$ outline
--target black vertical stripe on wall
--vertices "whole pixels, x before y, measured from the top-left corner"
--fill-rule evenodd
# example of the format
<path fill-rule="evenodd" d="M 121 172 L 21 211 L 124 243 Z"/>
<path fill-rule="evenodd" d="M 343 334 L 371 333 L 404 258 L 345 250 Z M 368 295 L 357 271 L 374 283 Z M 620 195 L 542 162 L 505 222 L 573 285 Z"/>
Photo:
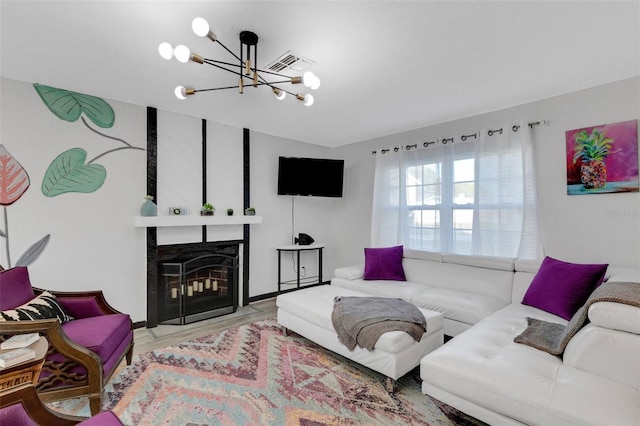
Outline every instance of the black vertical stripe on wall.
<path fill-rule="evenodd" d="M 157 310 L 156 310 L 158 298 L 157 289 L 157 259 L 158 255 L 157 244 L 157 227 L 146 227 L 147 264 L 147 327 L 153 327 L 157 326 Z M 152 107 L 147 107 L 147 195 L 153 196 L 157 201 L 157 109 Z"/>
<path fill-rule="evenodd" d="M 207 201 L 207 123 L 206 119 L 202 119 L 202 204 L 204 205 Z M 202 242 L 207 242 L 207 228 L 204 224 L 202 227 Z"/>
<path fill-rule="evenodd" d="M 243 132 L 243 190 L 244 198 L 243 203 L 244 205 L 242 214 L 244 214 L 244 209 L 251 207 L 250 202 L 250 130 L 244 127 Z M 242 305 L 246 307 L 249 303 L 249 270 L 250 260 L 249 256 L 250 234 L 250 224 L 244 224 L 243 229 L 243 237 L 244 241 L 243 248 L 243 292 Z"/>

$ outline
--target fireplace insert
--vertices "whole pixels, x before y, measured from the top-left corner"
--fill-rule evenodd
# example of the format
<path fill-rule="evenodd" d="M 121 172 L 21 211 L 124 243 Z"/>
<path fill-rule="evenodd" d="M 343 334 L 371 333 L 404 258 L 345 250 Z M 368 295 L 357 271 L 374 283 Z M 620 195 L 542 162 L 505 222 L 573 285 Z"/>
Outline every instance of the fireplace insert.
<path fill-rule="evenodd" d="M 238 305 L 238 274 L 239 268 L 237 244 L 234 253 L 215 253 L 208 250 L 203 251 L 192 247 L 182 251 L 172 258 L 158 263 L 158 322 L 162 324 L 182 325 L 235 312 Z M 169 251 L 175 252 L 175 248 Z"/>

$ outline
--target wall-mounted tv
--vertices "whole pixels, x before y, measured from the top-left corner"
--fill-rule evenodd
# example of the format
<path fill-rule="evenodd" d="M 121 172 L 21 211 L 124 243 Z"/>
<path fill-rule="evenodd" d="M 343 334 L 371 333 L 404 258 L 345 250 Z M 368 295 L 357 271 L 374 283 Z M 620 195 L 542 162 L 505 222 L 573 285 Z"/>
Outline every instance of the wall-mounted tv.
<path fill-rule="evenodd" d="M 291 195 L 310 196 L 333 197 L 342 197 L 343 188 L 344 160 L 334 159 L 309 158 L 293 157 L 279 157 L 278 180 L 278 195 Z"/>

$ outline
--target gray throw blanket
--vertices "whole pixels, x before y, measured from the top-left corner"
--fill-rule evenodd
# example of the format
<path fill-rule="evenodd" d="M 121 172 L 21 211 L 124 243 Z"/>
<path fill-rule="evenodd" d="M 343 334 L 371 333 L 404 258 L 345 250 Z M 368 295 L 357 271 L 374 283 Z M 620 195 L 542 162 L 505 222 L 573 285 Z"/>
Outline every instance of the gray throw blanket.
<path fill-rule="evenodd" d="M 607 282 L 598 287 L 590 296 L 585 304 L 573 316 L 566 326 L 560 324 L 548 322 L 532 318 L 527 318 L 528 328 L 514 339 L 514 342 L 524 344 L 549 353 L 553 355 L 561 355 L 571 339 L 582 327 L 588 323 L 588 310 L 591 305 L 598 302 L 613 302 L 640 307 L 640 282 Z"/>
<path fill-rule="evenodd" d="M 380 336 L 386 332 L 399 330 L 407 332 L 414 340 L 419 341 L 426 330 L 427 325 L 423 314 L 416 306 L 401 299 L 376 297 L 349 297 L 337 296 L 334 300 L 334 306 L 331 319 L 339 340 L 343 344 L 351 351 L 358 345 L 371 351 Z"/>

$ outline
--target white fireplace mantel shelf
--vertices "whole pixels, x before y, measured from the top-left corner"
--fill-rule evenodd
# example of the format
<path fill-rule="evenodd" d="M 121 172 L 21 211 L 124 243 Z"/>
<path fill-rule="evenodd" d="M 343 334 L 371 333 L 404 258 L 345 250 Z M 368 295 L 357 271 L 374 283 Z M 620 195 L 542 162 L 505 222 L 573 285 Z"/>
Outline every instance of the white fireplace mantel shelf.
<path fill-rule="evenodd" d="M 141 227 L 145 228 L 154 227 L 171 227 L 194 226 L 202 226 L 233 225 L 256 224 L 262 223 L 262 216 L 255 215 L 251 216 L 246 215 L 230 216 L 199 216 L 195 215 L 177 216 L 136 216 L 134 222 L 135 227 Z"/>

